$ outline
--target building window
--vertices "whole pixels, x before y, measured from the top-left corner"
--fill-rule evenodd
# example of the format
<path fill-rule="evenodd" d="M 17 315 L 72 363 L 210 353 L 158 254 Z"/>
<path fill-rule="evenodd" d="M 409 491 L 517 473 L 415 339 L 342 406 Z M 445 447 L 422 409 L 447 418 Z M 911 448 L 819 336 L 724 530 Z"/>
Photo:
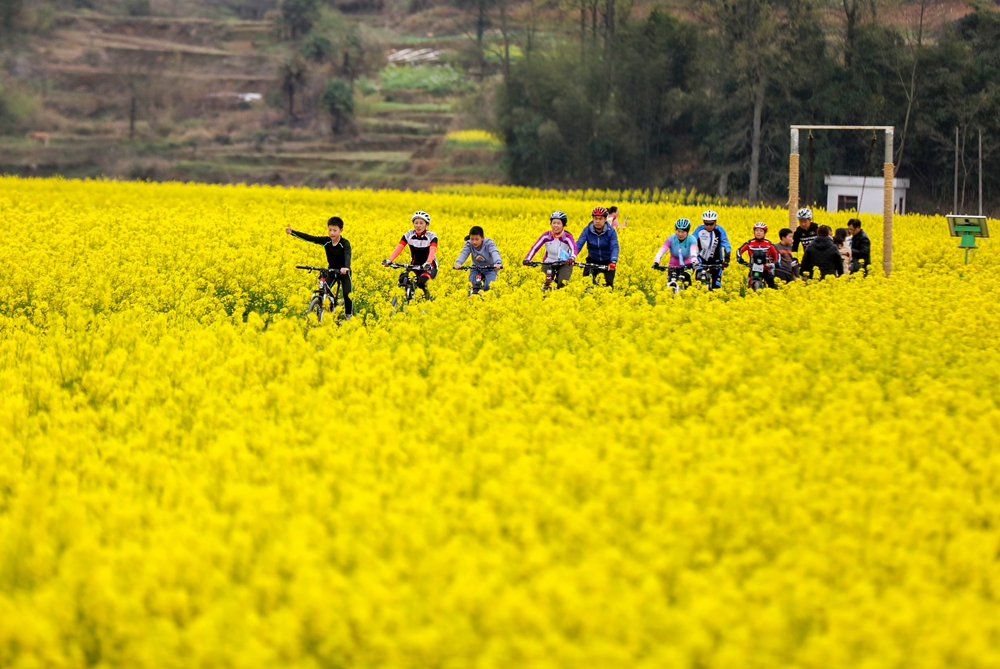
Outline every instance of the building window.
<path fill-rule="evenodd" d="M 838 195 L 837 211 L 857 210 L 858 206 L 858 196 Z"/>

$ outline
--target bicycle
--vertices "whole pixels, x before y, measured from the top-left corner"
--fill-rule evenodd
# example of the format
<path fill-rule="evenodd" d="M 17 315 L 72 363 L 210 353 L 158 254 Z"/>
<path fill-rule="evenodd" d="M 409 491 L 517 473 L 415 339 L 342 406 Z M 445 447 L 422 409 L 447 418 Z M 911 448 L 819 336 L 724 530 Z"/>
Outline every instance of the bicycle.
<path fill-rule="evenodd" d="M 487 265 L 485 266 L 464 266 L 452 268 L 457 271 L 474 271 L 472 278 L 472 282 L 468 292 L 469 296 L 480 293 L 480 291 L 485 290 L 485 280 L 486 276 L 489 272 L 500 271 L 493 266 Z"/>
<path fill-rule="evenodd" d="M 402 310 L 405 305 L 410 303 L 415 296 L 417 285 L 415 278 L 410 275 L 418 275 L 425 270 L 423 265 L 388 263 L 384 263 L 384 266 L 394 269 L 404 269 L 403 273 L 400 274 L 397 285 L 404 289 L 404 302 L 400 306 L 398 302 L 398 296 L 394 295 L 391 301 L 392 307 Z"/>
<path fill-rule="evenodd" d="M 725 266 L 721 263 L 702 263 L 697 266 L 695 274 L 695 280 L 704 285 L 706 290 L 713 290 L 714 276 L 715 271 L 721 271 Z"/>
<path fill-rule="evenodd" d="M 603 265 L 592 263 L 583 263 L 575 262 L 574 266 L 584 270 L 584 276 L 588 276 L 587 272 L 588 270 L 593 271 L 592 278 L 593 284 L 597 286 L 597 277 L 599 272 L 603 274 L 604 271 L 609 271 L 611 268 L 607 265 Z M 605 275 L 605 287 L 607 284 L 607 278 Z"/>
<path fill-rule="evenodd" d="M 309 305 L 303 316 L 307 317 L 311 312 L 315 311 L 318 322 L 322 322 L 324 311 L 324 302 L 329 301 L 329 310 L 332 314 L 341 300 L 343 274 L 337 269 L 309 266 L 296 266 L 296 269 L 318 272 L 318 286 L 313 292 Z"/>
<path fill-rule="evenodd" d="M 672 267 L 655 264 L 653 266 L 654 270 L 667 272 L 667 286 L 671 288 L 675 294 L 693 285 L 690 272 L 691 266 L 686 266 Z"/>
<path fill-rule="evenodd" d="M 738 257 L 738 263 L 749 267 L 748 281 L 747 286 L 755 292 L 760 290 L 768 285 L 766 277 L 769 273 L 773 278 L 774 268 L 774 264 L 767 261 L 767 255 L 766 251 L 760 250 L 751 250 L 750 258 L 749 262 Z"/>
<path fill-rule="evenodd" d="M 565 261 L 549 262 L 529 261 L 524 265 L 532 267 L 542 267 L 546 276 L 542 289 L 542 293 L 554 290 L 553 281 L 558 285 L 557 276 L 560 269 L 566 265 Z"/>

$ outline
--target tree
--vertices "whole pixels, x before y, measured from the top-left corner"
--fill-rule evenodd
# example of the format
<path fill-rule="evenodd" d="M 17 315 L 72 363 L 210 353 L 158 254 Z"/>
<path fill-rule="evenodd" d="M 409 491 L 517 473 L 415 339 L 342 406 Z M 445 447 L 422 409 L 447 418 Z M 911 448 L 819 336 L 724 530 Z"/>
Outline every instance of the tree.
<path fill-rule="evenodd" d="M 290 119 L 295 121 L 296 117 L 294 109 L 294 100 L 296 92 L 305 84 L 307 68 L 305 60 L 301 56 L 297 56 L 284 60 L 279 68 L 279 74 L 282 91 L 287 97 L 288 101 L 288 114 Z"/>
<path fill-rule="evenodd" d="M 332 118 L 332 131 L 335 135 L 340 133 L 343 121 L 353 115 L 354 107 L 353 90 L 351 84 L 344 79 L 336 78 L 328 81 L 321 97 L 321 104 L 330 114 Z"/>
<path fill-rule="evenodd" d="M 281 0 L 281 21 L 288 28 L 291 39 L 295 39 L 309 32 L 319 17 L 319 0 Z"/>

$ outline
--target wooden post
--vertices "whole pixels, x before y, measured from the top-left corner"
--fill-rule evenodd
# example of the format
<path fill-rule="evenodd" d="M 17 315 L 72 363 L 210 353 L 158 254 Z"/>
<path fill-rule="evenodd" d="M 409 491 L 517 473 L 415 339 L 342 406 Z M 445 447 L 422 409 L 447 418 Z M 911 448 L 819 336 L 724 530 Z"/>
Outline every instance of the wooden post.
<path fill-rule="evenodd" d="M 893 154 L 894 128 L 886 128 L 885 134 L 884 179 L 884 201 L 883 258 L 884 271 L 886 278 L 890 275 L 892 268 L 892 230 L 894 203 L 894 173 Z"/>
<path fill-rule="evenodd" d="M 955 132 L 955 140 L 954 189 L 953 209 L 952 213 L 956 215 L 958 214 L 958 172 L 959 146 L 959 129 L 956 125 Z"/>
<path fill-rule="evenodd" d="M 982 170 L 982 133 L 980 127 L 978 135 L 978 162 L 979 200 L 978 215 L 983 216 L 983 192 L 982 177 L 983 179 Z"/>
<path fill-rule="evenodd" d="M 789 169 L 789 196 L 788 200 L 789 228 L 795 230 L 797 219 L 796 215 L 799 201 L 799 176 L 800 170 L 799 133 L 798 129 L 793 128 L 791 131 L 791 147 Z"/>

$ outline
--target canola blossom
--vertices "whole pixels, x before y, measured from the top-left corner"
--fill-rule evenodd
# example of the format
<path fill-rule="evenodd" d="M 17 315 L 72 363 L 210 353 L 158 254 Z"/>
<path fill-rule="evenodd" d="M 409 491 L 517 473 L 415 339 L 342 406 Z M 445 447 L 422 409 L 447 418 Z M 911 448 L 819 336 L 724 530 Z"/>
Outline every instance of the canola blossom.
<path fill-rule="evenodd" d="M 720 291 L 671 294 L 649 263 L 677 217 L 699 218 L 702 207 L 668 202 L 629 204 L 615 291 L 591 288 L 576 272 L 566 289 L 542 296 L 540 271 L 516 264 L 560 208 L 577 235 L 597 201 L 539 193 L 334 191 L 2 178 L 0 193 L 0 667 L 1000 667 L 1000 409 L 1000 262 L 988 239 L 966 267 L 942 217 L 896 217 L 894 272 L 881 276 L 881 221 L 862 215 L 877 269 L 871 274 L 747 294 L 740 267 L 729 268 Z M 315 278 L 293 266 L 322 263 L 322 250 L 285 235 L 285 225 L 319 235 L 332 214 L 343 217 L 354 252 L 355 319 L 341 323 L 302 318 Z M 430 287 L 436 299 L 393 314 L 396 273 L 381 266 L 418 208 L 430 212 L 443 268 Z M 507 267 L 483 298 L 466 296 L 467 273 L 449 269 L 471 224 L 496 241 Z M 788 218 L 784 210 L 716 207 L 734 244 L 749 239 L 754 221 L 768 221 L 772 240 Z M 841 227 L 851 215 L 816 212 L 818 223 Z"/>

